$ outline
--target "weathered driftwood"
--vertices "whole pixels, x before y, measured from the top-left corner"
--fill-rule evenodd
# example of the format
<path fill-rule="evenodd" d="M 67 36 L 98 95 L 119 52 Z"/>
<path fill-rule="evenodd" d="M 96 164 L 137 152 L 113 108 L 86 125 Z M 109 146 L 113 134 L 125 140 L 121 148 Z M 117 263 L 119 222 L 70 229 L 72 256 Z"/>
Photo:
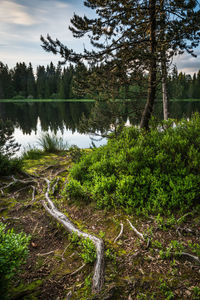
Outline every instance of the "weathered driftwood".
<path fill-rule="evenodd" d="M 115 237 L 114 243 L 122 236 L 123 232 L 123 223 L 120 223 L 121 228 L 120 232 L 116 238 Z"/>
<path fill-rule="evenodd" d="M 127 220 L 129 223 L 131 227 L 138 237 L 144 241 L 145 241 L 145 239 L 142 233 L 139 232 L 132 224 L 129 220 L 128 218 Z"/>
<path fill-rule="evenodd" d="M 104 280 L 104 245 L 103 240 L 92 235 L 84 232 L 80 230 L 68 219 L 66 215 L 65 215 L 57 209 L 51 200 L 49 196 L 50 186 L 50 181 L 47 179 L 44 180 L 47 182 L 47 190 L 45 194 L 46 201 L 43 200 L 42 203 L 47 212 L 65 227 L 66 230 L 70 233 L 75 233 L 80 237 L 85 238 L 89 238 L 94 244 L 96 249 L 97 257 L 95 264 L 94 271 L 93 279 L 92 288 L 93 293 L 99 293 L 101 290 L 103 286 Z"/>

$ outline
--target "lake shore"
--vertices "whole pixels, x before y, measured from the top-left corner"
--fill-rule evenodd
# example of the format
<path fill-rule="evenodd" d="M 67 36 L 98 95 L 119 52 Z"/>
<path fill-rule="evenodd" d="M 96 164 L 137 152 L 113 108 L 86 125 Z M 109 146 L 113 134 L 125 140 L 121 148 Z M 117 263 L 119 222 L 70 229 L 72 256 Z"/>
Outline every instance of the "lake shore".
<path fill-rule="evenodd" d="M 26 181 L 32 178 L 36 185 L 36 191 L 34 197 L 32 187 L 25 189 L 21 186 L 11 187 L 5 190 L 3 196 L 1 193 L 1 204 L 0 217 L 8 224 L 9 228 L 14 227 L 16 231 L 24 231 L 32 236 L 30 246 L 30 254 L 27 262 L 17 280 L 14 280 L 10 291 L 10 298 L 19 297 L 26 294 L 26 297 L 37 299 L 62 299 L 72 291 L 72 299 L 94 299 L 91 293 L 91 284 L 93 268 L 93 263 L 85 264 L 78 253 L 82 250 L 70 241 L 70 236 L 61 225 L 48 215 L 41 203 L 45 198 L 46 184 L 43 178 L 49 178 L 54 189 L 50 197 L 58 209 L 66 214 L 74 224 L 83 231 L 93 234 L 102 238 L 105 244 L 105 280 L 102 292 L 95 299 L 151 299 L 152 295 L 156 299 L 173 299 L 195 299 L 199 276 L 198 272 L 199 266 L 195 260 L 186 255 L 182 255 L 183 251 L 180 247 L 184 246 L 184 251 L 192 254 L 191 247 L 198 243 L 199 221 L 199 215 L 191 211 L 183 216 L 177 212 L 173 220 L 169 217 L 159 217 L 151 214 L 146 217 L 140 217 L 134 214 L 129 215 L 120 209 L 104 210 L 96 209 L 93 203 L 76 202 L 69 200 L 63 200 L 62 192 L 72 163 L 69 151 L 58 154 L 45 155 L 36 160 L 25 160 L 24 171 L 29 174 L 27 178 L 17 177 Z M 129 220 L 142 235 L 144 239 L 139 236 L 132 230 Z M 11 181 L 3 179 L 2 183 L 6 185 Z"/>

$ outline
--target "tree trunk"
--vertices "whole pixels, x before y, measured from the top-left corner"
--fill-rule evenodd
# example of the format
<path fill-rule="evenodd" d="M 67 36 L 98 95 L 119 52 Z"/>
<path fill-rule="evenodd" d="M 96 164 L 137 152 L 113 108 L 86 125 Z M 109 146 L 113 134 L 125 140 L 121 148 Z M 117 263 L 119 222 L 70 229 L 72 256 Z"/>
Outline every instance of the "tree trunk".
<path fill-rule="evenodd" d="M 149 1 L 150 21 L 150 58 L 149 69 L 148 90 L 148 95 L 147 100 L 142 116 L 140 126 L 140 128 L 144 128 L 148 130 L 149 128 L 149 122 L 152 113 L 155 100 L 156 92 L 156 77 L 157 73 L 156 58 L 156 0 L 151 0 Z"/>
<path fill-rule="evenodd" d="M 168 100 L 167 83 L 167 74 L 166 59 L 165 54 L 166 56 L 164 49 L 161 54 L 161 62 L 162 78 L 162 91 L 163 107 L 163 112 L 164 120 L 168 120 Z"/>

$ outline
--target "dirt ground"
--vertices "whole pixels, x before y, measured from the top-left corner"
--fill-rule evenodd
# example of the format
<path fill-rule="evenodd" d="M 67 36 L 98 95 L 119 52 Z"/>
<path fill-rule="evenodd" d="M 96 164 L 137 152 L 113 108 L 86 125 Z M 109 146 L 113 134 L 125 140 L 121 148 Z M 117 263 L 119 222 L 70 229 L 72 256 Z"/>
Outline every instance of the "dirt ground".
<path fill-rule="evenodd" d="M 200 235 L 200 215 L 196 212 L 192 211 L 182 216 L 176 213 L 174 217 L 151 216 L 141 217 L 134 215 L 127 215 L 121 210 L 108 211 L 104 210 L 97 210 L 94 203 L 74 203 L 61 194 L 67 181 L 67 176 L 71 163 L 70 156 L 67 152 L 59 155 L 47 155 L 38 160 L 26 161 L 24 169 L 26 173 L 15 176 L 21 181 L 8 186 L 14 178 L 0 178 L 0 221 L 6 224 L 8 228 L 14 228 L 16 232 L 23 231 L 31 236 L 28 259 L 22 270 L 13 280 L 10 286 L 9 299 L 41 299 L 45 300 L 80 299 L 128 299 L 200 299 L 200 249 L 199 239 Z M 65 213 L 79 229 L 101 237 L 105 243 L 105 278 L 103 290 L 100 295 L 92 295 L 91 288 L 93 270 L 94 264 L 85 264 L 80 256 L 80 250 L 69 240 L 69 236 L 65 229 L 47 213 L 42 205 L 40 200 L 45 200 L 46 183 L 44 177 L 53 180 L 55 190 L 51 193 L 51 198 L 59 210 Z M 139 232 L 143 234 L 144 240 L 140 239 L 132 229 L 127 219 L 132 223 Z M 123 225 L 123 234 L 115 241 L 121 230 Z"/>

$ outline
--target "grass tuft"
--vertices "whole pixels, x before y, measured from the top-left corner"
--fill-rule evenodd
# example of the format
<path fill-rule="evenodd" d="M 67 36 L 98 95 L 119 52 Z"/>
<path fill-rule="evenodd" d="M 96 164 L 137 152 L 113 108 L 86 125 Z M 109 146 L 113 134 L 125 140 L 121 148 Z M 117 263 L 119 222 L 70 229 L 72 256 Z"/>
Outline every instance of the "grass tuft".
<path fill-rule="evenodd" d="M 66 150 L 70 147 L 69 146 L 67 142 L 64 142 L 62 137 L 57 137 L 55 134 L 51 135 L 48 132 L 43 134 L 38 138 L 38 145 L 41 146 L 43 151 L 46 152 L 51 153 L 55 153 Z"/>

